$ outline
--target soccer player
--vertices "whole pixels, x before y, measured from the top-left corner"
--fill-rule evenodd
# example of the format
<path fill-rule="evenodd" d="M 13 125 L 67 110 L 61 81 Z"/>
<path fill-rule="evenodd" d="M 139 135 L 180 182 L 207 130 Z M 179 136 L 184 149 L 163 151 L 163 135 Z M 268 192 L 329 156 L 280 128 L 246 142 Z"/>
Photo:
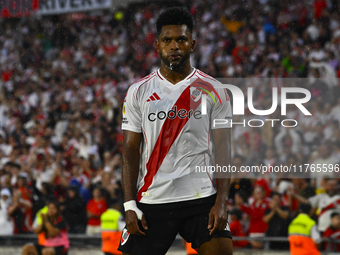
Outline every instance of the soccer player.
<path fill-rule="evenodd" d="M 232 246 L 230 230 L 228 224 L 227 200 L 230 181 L 229 176 L 218 176 L 227 178 L 214 178 L 210 171 L 204 172 L 194 171 L 192 166 L 204 167 L 209 166 L 227 166 L 230 162 L 230 125 L 228 121 L 231 117 L 231 109 L 228 94 L 224 89 L 212 87 L 216 80 L 191 66 L 190 55 L 196 43 L 193 37 L 193 17 L 185 8 L 173 7 L 161 13 L 156 23 L 157 33 L 155 44 L 161 59 L 161 68 L 129 87 L 124 101 L 122 127 L 124 133 L 123 150 L 123 165 L 122 178 L 124 193 L 126 221 L 119 248 L 126 255 L 165 255 L 178 233 L 197 250 L 200 255 L 232 255 Z M 206 99 L 206 115 L 200 112 L 203 93 Z M 220 125 L 213 126 L 213 119 L 223 119 Z"/>

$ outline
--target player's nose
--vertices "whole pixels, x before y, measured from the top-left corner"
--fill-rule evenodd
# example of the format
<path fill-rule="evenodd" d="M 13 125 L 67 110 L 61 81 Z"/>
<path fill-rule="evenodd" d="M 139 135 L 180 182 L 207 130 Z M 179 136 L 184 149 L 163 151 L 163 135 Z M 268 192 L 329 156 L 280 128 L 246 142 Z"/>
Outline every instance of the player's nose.
<path fill-rule="evenodd" d="M 180 49 L 179 48 L 179 46 L 177 42 L 175 41 L 177 40 L 172 40 L 170 46 L 170 48 L 172 51 Z"/>

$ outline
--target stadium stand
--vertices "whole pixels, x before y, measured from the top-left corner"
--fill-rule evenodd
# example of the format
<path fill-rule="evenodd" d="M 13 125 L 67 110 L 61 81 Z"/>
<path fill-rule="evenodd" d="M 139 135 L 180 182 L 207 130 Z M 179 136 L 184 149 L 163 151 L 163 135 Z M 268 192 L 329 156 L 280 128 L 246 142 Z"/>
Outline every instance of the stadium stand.
<path fill-rule="evenodd" d="M 131 3 L 114 11 L 102 11 L 92 14 L 88 12 L 45 16 L 37 15 L 12 19 L 0 19 L 0 181 L 1 195 L 0 228 L 3 235 L 31 233 L 33 221 L 37 212 L 53 197 L 59 202 L 66 218 L 74 218 L 73 212 L 75 204 L 70 202 L 73 198 L 80 214 L 72 226 L 72 233 L 84 234 L 88 220 L 86 216 L 86 206 L 92 198 L 93 189 L 99 188 L 102 198 L 122 204 L 121 166 L 122 133 L 121 128 L 121 109 L 126 91 L 130 85 L 159 67 L 159 56 L 154 46 L 155 34 L 155 21 L 158 14 L 172 3 L 164 2 Z M 305 107 L 312 113 L 313 118 L 305 119 L 296 108 L 288 108 L 287 115 L 299 121 L 298 128 L 288 131 L 279 126 L 266 125 L 258 129 L 237 126 L 233 131 L 232 150 L 233 157 L 241 159 L 241 164 L 249 166 L 263 164 L 275 165 L 286 164 L 302 165 L 306 163 L 340 164 L 340 82 L 340 1 L 334 0 L 297 1 L 261 0 L 237 1 L 214 1 L 184 0 L 176 3 L 186 5 L 195 18 L 196 24 L 194 35 L 198 43 L 191 60 L 194 66 L 214 77 L 233 79 L 247 78 L 247 82 L 237 85 L 243 90 L 252 85 L 259 91 L 253 99 L 257 109 L 267 109 L 271 98 L 270 88 L 283 88 L 285 78 L 304 79 L 303 87 L 311 91 L 312 98 Z M 271 235 L 267 231 L 268 223 L 258 224 L 262 229 L 256 230 L 247 212 L 256 211 L 257 200 L 265 206 L 258 221 L 276 207 L 270 201 L 270 192 L 274 190 L 280 193 L 280 206 L 289 210 L 289 220 L 297 215 L 300 201 L 296 194 L 306 199 L 329 190 L 326 178 L 273 178 L 259 179 L 252 176 L 232 179 L 233 195 L 230 200 L 230 209 L 239 208 L 244 212 L 239 220 L 245 233 L 249 235 L 249 221 L 252 228 L 251 234 Z M 335 179 L 337 186 L 334 195 L 339 196 L 340 174 L 333 172 L 322 177 Z M 257 198 L 251 189 L 241 183 L 251 183 L 252 187 L 260 187 L 264 197 Z M 340 212 L 340 206 L 336 204 L 330 210 Z M 277 111 L 270 117 L 281 119 Z M 75 198 L 69 196 L 71 185 Z M 258 84 L 258 79 L 263 79 L 267 82 Z M 314 216 L 315 220 L 320 212 L 321 206 Z M 338 250 L 339 246 L 328 246 Z"/>

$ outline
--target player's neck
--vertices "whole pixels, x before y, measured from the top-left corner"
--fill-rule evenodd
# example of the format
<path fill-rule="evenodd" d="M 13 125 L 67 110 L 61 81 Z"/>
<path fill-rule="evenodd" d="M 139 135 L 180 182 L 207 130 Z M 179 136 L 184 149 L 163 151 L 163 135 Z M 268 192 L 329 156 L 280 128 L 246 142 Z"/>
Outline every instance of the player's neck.
<path fill-rule="evenodd" d="M 165 78 L 171 83 L 175 85 L 177 83 L 181 81 L 185 78 L 192 72 L 194 68 L 191 66 L 189 60 L 186 65 L 182 68 L 179 70 L 172 70 L 163 62 L 161 62 L 161 66 L 160 71 L 161 75 Z"/>

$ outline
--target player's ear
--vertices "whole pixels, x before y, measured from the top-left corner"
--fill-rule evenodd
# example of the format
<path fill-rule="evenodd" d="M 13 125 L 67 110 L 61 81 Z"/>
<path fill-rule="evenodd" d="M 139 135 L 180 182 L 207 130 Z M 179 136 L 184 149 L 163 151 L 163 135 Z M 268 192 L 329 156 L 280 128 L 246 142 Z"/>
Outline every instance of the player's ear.
<path fill-rule="evenodd" d="M 159 42 L 157 38 L 155 41 L 155 46 L 158 53 L 159 51 Z"/>
<path fill-rule="evenodd" d="M 194 38 L 191 43 L 191 48 L 190 52 L 193 52 L 196 42 Z"/>

